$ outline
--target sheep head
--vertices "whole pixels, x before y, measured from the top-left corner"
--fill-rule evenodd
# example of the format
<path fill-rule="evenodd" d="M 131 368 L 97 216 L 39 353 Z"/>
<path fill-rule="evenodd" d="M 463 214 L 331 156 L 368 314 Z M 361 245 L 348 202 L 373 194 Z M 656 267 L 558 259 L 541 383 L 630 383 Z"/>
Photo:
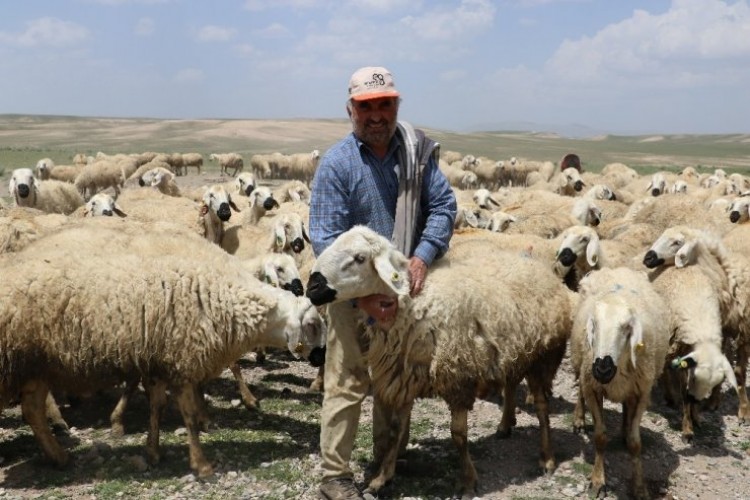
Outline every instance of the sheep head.
<path fill-rule="evenodd" d="M 281 214 L 274 220 L 273 229 L 273 239 L 271 251 L 277 253 L 282 253 L 290 250 L 295 253 L 299 253 L 303 251 L 305 247 L 305 242 L 310 243 L 310 240 L 305 229 L 304 222 L 301 216 L 295 213 Z"/>
<path fill-rule="evenodd" d="M 112 216 L 116 214 L 120 217 L 125 217 L 128 215 L 123 212 L 111 195 L 107 193 L 97 193 L 91 197 L 85 206 L 84 213 L 84 217 L 105 216 Z"/>
<path fill-rule="evenodd" d="M 675 265 L 678 269 L 694 263 L 697 256 L 697 250 L 702 242 L 701 233 L 700 231 L 681 226 L 677 226 L 666 229 L 663 233 L 652 245 L 645 255 L 643 262 L 645 266 L 651 269 L 661 266 Z"/>
<path fill-rule="evenodd" d="M 294 357 L 308 359 L 313 366 L 321 366 L 325 360 L 325 344 L 327 333 L 327 328 L 317 309 L 308 298 L 293 295 L 273 287 L 271 293 L 277 297 L 276 308 L 277 312 L 269 329 L 270 338 L 265 341 L 271 346 L 279 346 L 283 342 Z"/>
<path fill-rule="evenodd" d="M 9 184 L 9 194 L 14 197 L 17 206 L 34 206 L 36 201 L 36 195 L 38 192 L 38 187 L 32 170 L 28 168 L 21 168 L 13 170 Z"/>
<path fill-rule="evenodd" d="M 616 376 L 619 367 L 623 367 L 629 362 L 636 368 L 637 353 L 643 347 L 643 330 L 641 321 L 629 305 L 624 302 L 617 294 L 611 294 L 604 297 L 595 304 L 586 324 L 587 342 L 593 358 L 592 375 L 600 384 L 607 384 Z"/>
<path fill-rule="evenodd" d="M 715 387 L 719 385 L 726 379 L 736 391 L 738 387 L 736 378 L 731 364 L 718 346 L 710 343 L 701 343 L 695 347 L 693 351 L 684 356 L 674 358 L 671 362 L 672 369 L 686 369 L 688 376 L 687 386 L 688 395 L 698 401 L 708 398 Z"/>
<path fill-rule="evenodd" d="M 409 294 L 408 259 L 386 239 L 367 227 L 356 226 L 338 237 L 315 261 L 307 287 L 307 295 L 315 305 L 319 305 L 378 294 L 390 296 L 405 296 Z"/>
<path fill-rule="evenodd" d="M 203 203 L 206 208 L 208 213 L 214 215 L 224 222 L 230 219 L 232 209 L 236 212 L 241 212 L 231 198 L 231 197 L 224 187 L 218 184 L 208 187 L 205 191 L 203 197 Z"/>
<path fill-rule="evenodd" d="M 562 235 L 562 240 L 556 255 L 554 270 L 560 276 L 565 276 L 576 263 L 580 261 L 585 257 L 585 263 L 589 269 L 596 269 L 601 259 L 600 241 L 597 233 L 591 228 L 587 226 L 572 226 L 564 231 Z"/>

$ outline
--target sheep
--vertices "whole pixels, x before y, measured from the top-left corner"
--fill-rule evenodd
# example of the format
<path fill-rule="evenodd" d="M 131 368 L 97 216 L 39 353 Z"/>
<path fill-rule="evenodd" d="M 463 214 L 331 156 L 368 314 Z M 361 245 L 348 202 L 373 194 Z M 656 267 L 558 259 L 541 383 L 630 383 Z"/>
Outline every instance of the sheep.
<path fill-rule="evenodd" d="M 231 198 L 231 196 L 221 185 L 213 185 L 204 190 L 203 201 L 200 212 L 204 227 L 204 236 L 211 242 L 221 245 L 222 239 L 224 235 L 224 224 L 231 216 L 231 210 L 241 212 Z"/>
<path fill-rule="evenodd" d="M 155 168 L 163 168 L 175 174 L 173 167 L 164 161 L 158 160 L 152 160 L 141 165 L 129 176 L 126 179 L 124 183 L 124 187 L 131 187 L 137 185 L 144 186 L 148 183 L 143 179 L 143 175 L 147 172 Z"/>
<path fill-rule="evenodd" d="M 50 171 L 55 165 L 54 161 L 49 158 L 44 158 L 37 161 L 36 166 L 36 174 L 38 179 L 42 180 L 46 180 L 50 178 Z"/>
<path fill-rule="evenodd" d="M 120 217 L 126 217 L 127 215 L 116 202 L 112 195 L 105 193 L 97 193 L 96 195 L 92 196 L 84 206 L 83 217 L 110 216 L 116 215 Z"/>
<path fill-rule="evenodd" d="M 490 225 L 492 213 L 487 210 L 477 207 L 475 204 L 461 203 L 458 204 L 456 217 L 454 221 L 454 229 L 467 228 L 465 227 L 480 228 L 486 228 Z"/>
<path fill-rule="evenodd" d="M 495 211 L 501 209 L 501 204 L 493 197 L 491 192 L 487 189 L 482 188 L 475 191 L 472 198 L 475 204 L 481 208 L 486 210 Z"/>
<path fill-rule="evenodd" d="M 645 203 L 631 214 L 626 216 L 629 222 L 639 223 L 643 222 L 648 223 L 662 231 L 670 227 L 678 225 L 689 225 L 697 228 L 708 229 L 721 235 L 732 229 L 732 225 L 725 215 L 721 216 L 711 212 L 700 201 L 688 196 L 671 195 L 667 194 L 654 198 L 646 198 L 649 202 Z"/>
<path fill-rule="evenodd" d="M 222 175 L 228 175 L 228 169 L 233 169 L 233 178 L 237 173 L 242 171 L 244 165 L 242 156 L 237 153 L 216 153 L 209 156 L 210 161 L 217 161 L 220 167 L 220 171 Z"/>
<path fill-rule="evenodd" d="M 234 181 L 234 185 L 236 193 L 242 196 L 249 197 L 250 195 L 257 185 L 255 174 L 251 172 L 242 172 L 238 174 Z"/>
<path fill-rule="evenodd" d="M 0 254 L 20 251 L 32 242 L 44 236 L 55 232 L 66 226 L 81 223 L 80 219 L 76 219 L 60 214 L 50 214 L 37 209 L 22 207 L 11 207 L 6 210 L 0 218 Z"/>
<path fill-rule="evenodd" d="M 651 195 L 655 197 L 664 194 L 666 191 L 666 180 L 664 174 L 659 172 L 653 174 L 649 183 L 646 188 L 646 192 L 650 192 Z"/>
<path fill-rule="evenodd" d="M 740 387 L 728 359 L 722 352 L 722 327 L 732 327 L 736 309 L 734 294 L 745 293 L 732 283 L 734 272 L 727 272 L 728 256 L 720 240 L 704 231 L 682 226 L 675 226 L 664 231 L 644 256 L 643 263 L 647 268 L 654 270 L 650 278 L 657 291 L 666 298 L 670 309 L 670 320 L 673 338 L 670 349 L 670 358 L 676 361 L 675 366 L 688 369 L 679 371 L 679 382 L 683 392 L 689 396 L 683 399 L 682 439 L 687 442 L 692 441 L 694 434 L 693 426 L 698 424 L 698 403 L 708 397 L 714 389 L 718 389 L 725 378 L 737 392 L 740 400 L 739 416 L 742 421 L 750 416 L 744 384 Z M 743 348 L 744 365 L 747 361 L 746 352 Z M 668 391 L 668 400 L 673 399 Z"/>
<path fill-rule="evenodd" d="M 247 224 L 254 225 L 269 211 L 280 206 L 278 202 L 273 196 L 273 194 L 269 187 L 265 186 L 258 186 L 249 196 L 249 202 L 250 210 L 245 212 L 244 223 Z"/>
<path fill-rule="evenodd" d="M 289 156 L 289 178 L 298 179 L 308 184 L 312 181 L 315 172 L 321 156 L 319 150 L 316 149 L 309 153 L 296 153 Z"/>
<path fill-rule="evenodd" d="M 126 178 L 123 173 L 122 166 L 117 162 L 110 160 L 99 160 L 91 164 L 86 165 L 76 178 L 74 184 L 86 201 L 87 200 L 101 190 L 112 188 L 118 197 L 120 193 L 120 187 L 122 187 Z"/>
<path fill-rule="evenodd" d="M 169 196 L 181 196 L 182 194 L 180 189 L 175 180 L 175 175 L 168 169 L 161 167 L 156 167 L 144 172 L 141 178 L 144 184 L 157 189 L 162 193 Z"/>
<path fill-rule="evenodd" d="M 9 183 L 9 193 L 13 200 L 14 205 L 18 207 L 25 207 L 36 208 L 48 213 L 59 213 L 68 215 L 84 204 L 84 200 L 76 189 L 70 184 L 60 181 L 53 180 L 39 181 L 35 178 L 31 169 L 26 168 L 13 169 Z"/>
<path fill-rule="evenodd" d="M 526 376 L 534 396 L 542 437 L 540 466 L 547 472 L 553 472 L 555 461 L 550 444 L 547 394 L 551 392 L 553 378 L 564 354 L 571 325 L 572 295 L 546 266 L 537 261 L 511 253 L 492 254 L 502 265 L 493 264 L 491 258 L 468 266 L 456 261 L 439 261 L 431 268 L 423 291 L 413 299 L 409 297 L 408 259 L 394 248 L 386 238 L 363 226 L 356 226 L 338 237 L 315 261 L 305 294 L 317 305 L 379 294 L 396 297 L 397 310 L 393 319 L 378 321 L 366 329 L 369 348 L 366 354 L 374 393 L 398 415 L 388 448 L 377 475 L 369 482 L 368 491 L 377 492 L 394 474 L 396 457 L 410 407 L 416 397 L 442 397 L 451 411 L 451 434 L 460 458 L 460 494 L 476 491 L 477 475 L 468 452 L 467 416 L 478 390 L 503 388 L 505 406 L 498 434 L 507 436 L 514 422 L 514 395 L 517 384 Z"/>
<path fill-rule="evenodd" d="M 737 224 L 743 224 L 750 220 L 750 196 L 741 196 L 732 201 L 727 210 L 730 222 Z"/>
<path fill-rule="evenodd" d="M 182 153 L 182 165 L 185 170 L 185 174 L 187 174 L 187 167 L 195 167 L 199 176 L 201 172 L 201 168 L 203 164 L 203 156 L 199 153 Z"/>
<path fill-rule="evenodd" d="M 73 165 L 56 165 L 49 171 L 49 180 L 56 180 L 73 184 L 78 176 L 85 166 L 85 164 L 75 164 Z"/>
<path fill-rule="evenodd" d="M 475 187 L 478 183 L 477 175 L 473 172 L 454 167 L 450 165 L 442 160 L 440 160 L 439 165 L 440 170 L 447 178 L 451 186 L 461 189 L 469 189 Z"/>
<path fill-rule="evenodd" d="M 254 174 L 260 179 L 264 179 L 268 178 L 272 176 L 272 170 L 269 162 L 268 155 L 260 154 L 256 154 L 251 156 L 250 161 L 251 168 Z"/>
<path fill-rule="evenodd" d="M 0 394 L 21 394 L 22 411 L 45 455 L 61 467 L 69 457 L 47 427 L 44 404 L 48 390 L 62 389 L 76 393 L 108 388 L 133 375 L 147 381 L 151 414 L 146 450 L 151 463 L 159 461 L 159 420 L 168 387 L 177 400 L 187 429 L 191 468 L 202 478 L 214 473 L 200 446 L 198 428 L 200 412 L 196 396 L 197 385 L 217 376 L 230 361 L 259 344 L 287 348 L 297 357 L 320 358 L 323 342 L 319 329 L 307 328 L 308 318 L 318 314 L 310 302 L 259 282 L 236 260 L 213 245 L 187 233 L 170 233 L 171 252 L 162 255 L 163 234 L 145 225 L 127 233 L 121 229 L 129 224 L 110 224 L 111 218 L 92 218 L 89 224 L 42 238 L 16 255 L 0 257 L 5 284 L 0 302 L 0 353 Z M 93 243 L 88 252 L 80 252 L 80 241 Z M 24 273 L 15 272 L 19 261 L 24 262 Z M 147 259 L 142 256 L 147 249 L 153 249 Z"/>
<path fill-rule="evenodd" d="M 309 205 L 310 201 L 310 190 L 306 184 L 298 180 L 291 180 L 291 181 L 284 183 L 275 190 L 273 196 L 278 203 L 282 203 L 291 201 L 294 202 L 302 202 Z"/>
<path fill-rule="evenodd" d="M 574 413 L 574 428 L 578 433 L 583 429 L 585 421 L 584 401 L 592 413 L 594 428 L 595 458 L 591 479 L 591 490 L 596 497 L 606 492 L 604 453 L 607 439 L 603 405 L 603 398 L 622 404 L 622 425 L 623 437 L 632 459 L 634 493 L 637 498 L 650 498 L 642 476 L 640 422 L 649 403 L 651 389 L 662 373 L 669 343 L 669 329 L 662 316 L 667 307 L 643 272 L 621 267 L 613 269 L 604 269 L 581 279 L 581 299 L 575 316 L 571 337 L 571 364 L 579 384 L 579 397 Z"/>

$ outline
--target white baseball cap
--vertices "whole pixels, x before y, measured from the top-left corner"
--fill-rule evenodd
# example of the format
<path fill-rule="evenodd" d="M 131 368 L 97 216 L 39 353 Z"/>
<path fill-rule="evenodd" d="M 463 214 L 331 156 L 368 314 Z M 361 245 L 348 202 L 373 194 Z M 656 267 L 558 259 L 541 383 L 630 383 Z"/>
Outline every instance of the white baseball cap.
<path fill-rule="evenodd" d="M 350 99 L 360 101 L 384 97 L 399 97 L 400 93 L 396 90 L 393 77 L 390 71 L 383 67 L 364 67 L 357 70 L 352 76 L 350 80 L 348 90 Z"/>

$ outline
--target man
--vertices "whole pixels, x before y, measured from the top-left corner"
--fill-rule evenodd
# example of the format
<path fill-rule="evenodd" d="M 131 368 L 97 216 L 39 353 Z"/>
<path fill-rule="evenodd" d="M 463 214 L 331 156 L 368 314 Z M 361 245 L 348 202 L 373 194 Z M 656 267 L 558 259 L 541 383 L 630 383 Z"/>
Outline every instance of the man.
<path fill-rule="evenodd" d="M 347 109 L 354 131 L 326 152 L 313 178 L 310 209 L 310 235 L 314 252 L 317 256 L 341 234 L 356 225 L 365 225 L 391 240 L 409 257 L 410 292 L 413 297 L 422 291 L 429 265 L 447 251 L 456 214 L 456 200 L 448 181 L 438 168 L 437 157 L 439 145 L 405 123 L 397 121 L 400 101 L 391 73 L 383 67 L 365 67 L 356 71 L 350 79 Z M 360 312 L 349 302 L 328 305 L 328 334 L 324 381 L 325 393 L 321 417 L 321 447 L 323 478 L 320 493 L 323 498 L 334 500 L 363 498 L 355 485 L 349 464 L 359 421 L 362 402 L 368 393 L 370 381 L 364 357 Z M 391 428 L 391 412 L 375 398 L 373 410 L 374 458 L 376 465 L 382 458 Z"/>

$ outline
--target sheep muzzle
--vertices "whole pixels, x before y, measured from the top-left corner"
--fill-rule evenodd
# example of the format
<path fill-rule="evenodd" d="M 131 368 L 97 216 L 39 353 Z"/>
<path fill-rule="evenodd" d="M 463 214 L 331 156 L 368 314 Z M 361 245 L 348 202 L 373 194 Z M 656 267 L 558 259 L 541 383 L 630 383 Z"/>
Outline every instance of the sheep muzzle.
<path fill-rule="evenodd" d="M 574 190 L 578 192 L 580 192 L 583 188 L 584 187 L 584 183 L 581 181 L 576 181 L 574 185 Z"/>
<path fill-rule="evenodd" d="M 598 358 L 594 360 L 592 370 L 593 377 L 599 382 L 603 384 L 607 384 L 613 379 L 617 372 L 617 368 L 611 356 L 607 355 L 603 358 Z"/>
<path fill-rule="evenodd" d="M 653 188 L 651 192 L 652 196 L 656 197 L 660 195 L 661 194 L 661 190 L 658 188 Z"/>
<path fill-rule="evenodd" d="M 292 292 L 296 296 L 302 296 L 304 293 L 304 288 L 302 283 L 300 279 L 296 278 L 289 283 L 282 285 L 282 289 Z"/>
<path fill-rule="evenodd" d="M 291 245 L 290 245 L 292 249 L 295 253 L 299 253 L 304 250 L 305 245 L 303 239 L 298 237 L 292 241 Z"/>
<path fill-rule="evenodd" d="M 729 219 L 732 223 L 736 223 L 739 221 L 740 217 L 740 212 L 738 211 L 734 211 L 730 213 Z"/>
<path fill-rule="evenodd" d="M 576 262 L 577 258 L 576 254 L 569 248 L 565 247 L 562 251 L 559 252 L 557 259 L 561 264 L 567 267 L 571 266 Z"/>
<path fill-rule="evenodd" d="M 230 219 L 231 215 L 231 209 L 228 203 L 224 202 L 226 203 L 222 203 L 217 211 L 217 215 L 219 219 L 225 222 Z"/>
<path fill-rule="evenodd" d="M 644 257 L 643 263 L 647 268 L 652 269 L 664 264 L 664 259 L 659 258 L 655 251 L 649 250 Z"/>
<path fill-rule="evenodd" d="M 319 367 L 325 365 L 325 361 L 326 347 L 316 347 L 312 349 L 312 350 L 308 358 L 308 360 L 313 367 Z"/>
<path fill-rule="evenodd" d="M 308 282 L 306 295 L 316 307 L 318 306 L 333 302 L 336 298 L 337 292 L 328 286 L 327 279 L 318 271 L 312 273 Z"/>
<path fill-rule="evenodd" d="M 26 198 L 28 197 L 30 193 L 30 189 L 28 185 L 26 184 L 18 184 L 16 188 L 17 194 L 22 198 Z"/>

